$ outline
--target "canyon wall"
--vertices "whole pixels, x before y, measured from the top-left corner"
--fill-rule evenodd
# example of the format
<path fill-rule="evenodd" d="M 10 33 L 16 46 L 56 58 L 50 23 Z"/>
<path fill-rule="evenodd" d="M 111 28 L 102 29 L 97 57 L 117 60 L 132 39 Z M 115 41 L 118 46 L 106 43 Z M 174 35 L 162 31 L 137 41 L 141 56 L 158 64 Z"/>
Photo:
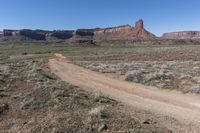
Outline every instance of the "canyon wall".
<path fill-rule="evenodd" d="M 72 30 L 59 30 L 55 31 L 35 30 L 26 29 L 18 30 L 14 30 L 6 29 L 3 31 L 4 37 L 3 39 L 0 39 L 0 41 L 3 40 L 7 41 L 12 40 L 22 40 L 22 41 L 26 40 L 33 41 L 31 40 L 40 41 L 49 41 L 47 42 L 56 41 L 60 41 L 75 42 L 80 43 L 84 42 L 89 43 L 97 42 L 116 41 L 128 41 L 147 40 L 151 40 L 156 38 L 156 36 L 144 29 L 144 27 L 143 20 L 138 20 L 133 28 L 131 25 L 126 25 L 108 28 L 106 28 L 100 29 L 102 28 L 94 29 L 78 29 L 74 31 Z"/>
<path fill-rule="evenodd" d="M 127 25 L 121 26 L 108 28 L 96 30 L 95 33 L 95 40 L 97 41 L 101 41 L 118 40 L 148 40 L 155 39 L 156 36 L 153 34 L 144 29 L 143 20 L 138 20 L 135 25 L 135 27 L 129 26 L 131 25 Z"/>
<path fill-rule="evenodd" d="M 163 34 L 162 38 L 167 39 L 200 39 L 200 31 L 185 31 L 181 32 L 175 32 L 167 33 Z"/>

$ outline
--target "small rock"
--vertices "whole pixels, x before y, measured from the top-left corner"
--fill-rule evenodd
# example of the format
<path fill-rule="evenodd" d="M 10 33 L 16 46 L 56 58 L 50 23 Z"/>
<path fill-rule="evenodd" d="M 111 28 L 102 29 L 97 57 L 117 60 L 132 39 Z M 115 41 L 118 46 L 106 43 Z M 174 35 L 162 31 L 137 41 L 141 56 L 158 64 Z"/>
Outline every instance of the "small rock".
<path fill-rule="evenodd" d="M 101 132 L 108 129 L 107 125 L 106 124 L 102 124 L 98 129 L 98 132 Z"/>
<path fill-rule="evenodd" d="M 151 119 L 147 119 L 142 123 L 145 124 L 151 124 L 152 122 L 152 120 Z"/>
<path fill-rule="evenodd" d="M 9 109 L 9 108 L 8 104 L 2 103 L 4 104 L 0 104 L 0 114 L 4 113 L 5 111 Z"/>
<path fill-rule="evenodd" d="M 6 97 L 10 96 L 8 94 L 4 93 L 0 93 L 0 98 Z"/>
<path fill-rule="evenodd" d="M 2 87 L 4 88 L 0 88 L 0 92 L 2 92 L 8 89 L 6 88 L 8 87 Z"/>
<path fill-rule="evenodd" d="M 12 98 L 17 99 L 22 99 L 23 98 L 23 94 L 21 93 L 15 95 L 13 95 Z"/>

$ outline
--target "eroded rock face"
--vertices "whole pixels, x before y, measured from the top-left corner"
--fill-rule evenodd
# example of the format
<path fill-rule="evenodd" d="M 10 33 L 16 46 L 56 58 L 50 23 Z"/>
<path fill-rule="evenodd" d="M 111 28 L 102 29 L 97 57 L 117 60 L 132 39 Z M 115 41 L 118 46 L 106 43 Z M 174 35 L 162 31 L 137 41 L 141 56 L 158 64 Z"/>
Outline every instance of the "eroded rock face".
<path fill-rule="evenodd" d="M 144 27 L 143 20 L 141 19 L 137 21 L 135 25 L 135 28 L 138 29 L 144 29 Z"/>
<path fill-rule="evenodd" d="M 138 20 L 135 25 L 135 28 L 130 25 L 126 25 L 108 28 L 100 29 L 78 29 L 74 31 L 72 30 L 53 31 L 37 30 L 24 29 L 22 30 L 4 30 L 4 39 L 2 40 L 9 41 L 9 40 L 16 41 L 21 40 L 23 43 L 23 40 L 32 41 L 61 41 L 76 42 L 80 43 L 84 42 L 88 43 L 89 42 L 98 42 L 119 41 L 131 41 L 144 40 L 148 40 L 155 39 L 155 35 L 154 35 L 146 30 L 144 28 L 143 20 Z"/>
<path fill-rule="evenodd" d="M 144 28 L 143 20 L 141 19 L 137 21 L 133 30 L 132 34 L 134 37 L 134 35 L 138 38 L 136 39 L 145 40 L 150 40 L 155 38 L 156 36 L 153 34 L 149 32 L 145 29 Z"/>
<path fill-rule="evenodd" d="M 25 30 L 20 30 L 20 35 L 30 38 L 36 40 L 46 40 L 46 35 L 48 32 L 49 31 L 37 30 L 23 29 Z"/>
<path fill-rule="evenodd" d="M 3 32 L 4 36 L 15 36 L 20 35 L 20 30 L 15 30 L 5 29 Z"/>
<path fill-rule="evenodd" d="M 125 32 L 130 31 L 132 27 L 129 25 L 124 25 L 122 26 L 114 27 L 102 29 L 96 30 L 95 33 L 96 36 L 104 34 L 113 34 Z"/>
<path fill-rule="evenodd" d="M 92 29 L 79 29 L 75 31 L 75 35 L 84 36 L 94 36 L 94 30 Z"/>
<path fill-rule="evenodd" d="M 0 37 L 4 36 L 3 35 L 3 32 L 1 30 L 0 32 Z"/>
<path fill-rule="evenodd" d="M 144 27 L 143 20 L 138 20 L 135 25 L 135 27 L 129 26 L 131 25 L 127 25 L 121 26 L 108 28 L 96 30 L 95 33 L 95 40 L 97 41 L 101 41 L 118 40 L 148 40 L 156 38 L 154 37 L 156 36 L 144 29 Z"/>
<path fill-rule="evenodd" d="M 200 31 L 184 31 L 182 32 L 175 32 L 167 33 L 163 34 L 162 38 L 169 39 L 199 39 L 200 37 Z"/>
<path fill-rule="evenodd" d="M 63 31 L 54 31 L 50 33 L 46 34 L 46 40 L 50 41 L 59 40 L 57 39 L 64 40 L 68 39 L 72 37 L 73 37 L 74 33 L 74 31 L 72 30 L 65 30 Z"/>

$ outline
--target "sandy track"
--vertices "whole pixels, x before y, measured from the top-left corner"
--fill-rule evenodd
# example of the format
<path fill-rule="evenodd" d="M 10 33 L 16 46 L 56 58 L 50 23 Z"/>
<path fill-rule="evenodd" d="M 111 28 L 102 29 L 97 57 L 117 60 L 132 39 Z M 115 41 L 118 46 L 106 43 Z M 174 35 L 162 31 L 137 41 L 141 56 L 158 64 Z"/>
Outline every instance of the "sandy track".
<path fill-rule="evenodd" d="M 112 98 L 120 101 L 124 103 L 141 109 L 150 111 L 156 114 L 168 116 L 172 117 L 184 123 L 191 124 L 200 125 L 200 97 L 195 95 L 187 94 L 189 95 L 184 94 L 174 91 L 164 91 L 153 87 L 149 87 L 142 85 L 115 79 L 108 77 L 103 74 L 86 69 L 70 63 L 66 61 L 64 56 L 60 55 L 55 59 L 49 59 L 49 65 L 52 71 L 57 75 L 63 80 L 80 87 L 88 91 L 92 91 L 96 92 L 100 91 L 104 94 Z"/>

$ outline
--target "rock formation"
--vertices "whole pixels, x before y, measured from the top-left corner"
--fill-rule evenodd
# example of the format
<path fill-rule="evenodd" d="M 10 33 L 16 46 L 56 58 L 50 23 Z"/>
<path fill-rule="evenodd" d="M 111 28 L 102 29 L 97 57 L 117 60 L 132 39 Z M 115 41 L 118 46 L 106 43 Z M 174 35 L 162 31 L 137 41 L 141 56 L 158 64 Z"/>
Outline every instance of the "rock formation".
<path fill-rule="evenodd" d="M 14 30 L 6 29 L 3 31 L 3 35 L 6 36 L 15 36 L 20 35 L 20 31 L 18 30 Z"/>
<path fill-rule="evenodd" d="M 135 29 L 144 29 L 144 27 L 143 20 L 141 19 L 137 21 L 135 25 Z"/>
<path fill-rule="evenodd" d="M 72 38 L 74 34 L 74 31 L 72 30 L 61 30 L 63 31 L 57 30 L 59 31 L 54 31 L 47 34 L 46 35 L 46 40 L 49 41 L 64 40 Z"/>
<path fill-rule="evenodd" d="M 20 30 L 20 35 L 23 36 L 36 40 L 45 40 L 46 38 L 46 33 L 47 35 L 48 31 L 39 30 L 36 30 L 22 29 L 24 30 Z"/>
<path fill-rule="evenodd" d="M 156 36 L 149 32 L 144 29 L 143 20 L 140 20 L 136 22 L 135 27 L 133 27 L 130 25 L 126 25 L 115 27 L 100 29 L 101 28 L 95 29 L 78 29 L 74 31 L 72 30 L 61 30 L 55 31 L 35 30 L 26 29 L 20 30 L 4 30 L 4 39 L 1 39 L 8 41 L 9 39 L 11 40 L 15 40 L 42 41 L 49 41 L 47 42 L 54 41 L 64 41 L 82 43 L 82 42 L 89 43 L 97 42 L 116 41 L 129 41 L 146 40 L 150 40 L 156 38 L 154 37 Z"/>
<path fill-rule="evenodd" d="M 155 39 L 156 36 L 153 34 L 149 32 L 145 29 L 144 30 L 143 20 L 138 20 L 140 21 L 137 21 L 133 30 L 133 36 L 134 34 L 134 30 L 135 30 L 137 38 L 140 39 L 148 40 Z"/>
<path fill-rule="evenodd" d="M 0 32 L 0 37 L 4 36 L 3 35 L 3 32 L 1 30 Z"/>
<path fill-rule="evenodd" d="M 94 30 L 92 29 L 79 29 L 75 31 L 75 34 L 81 36 L 94 36 Z"/>
<path fill-rule="evenodd" d="M 67 42 L 74 43 L 81 43 L 94 44 L 93 38 L 94 40 L 93 36 L 94 38 L 94 29 L 76 29 L 78 30 L 74 31 L 74 33 L 73 37 L 67 40 Z"/>
<path fill-rule="evenodd" d="M 100 30 L 95 31 L 95 40 L 98 41 L 103 41 L 118 40 L 123 41 L 130 40 L 128 41 L 135 40 L 150 40 L 155 38 L 155 35 L 154 35 L 146 30 L 144 29 L 143 20 L 138 20 L 135 25 L 135 27 L 131 27 L 130 25 L 126 25 L 122 26 L 108 28 L 102 29 L 98 29 Z"/>
<path fill-rule="evenodd" d="M 185 31 L 181 32 L 175 32 L 167 33 L 163 34 L 162 38 L 167 39 L 200 39 L 200 31 Z"/>

